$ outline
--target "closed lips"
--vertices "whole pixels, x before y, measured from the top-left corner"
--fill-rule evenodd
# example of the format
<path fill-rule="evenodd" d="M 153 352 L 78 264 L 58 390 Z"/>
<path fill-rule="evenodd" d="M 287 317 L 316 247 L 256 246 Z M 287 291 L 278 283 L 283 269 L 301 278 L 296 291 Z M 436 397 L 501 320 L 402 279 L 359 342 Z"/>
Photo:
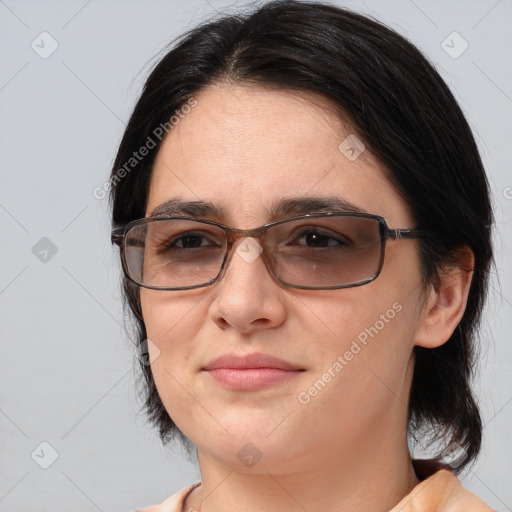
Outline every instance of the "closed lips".
<path fill-rule="evenodd" d="M 277 369 L 291 371 L 299 371 L 304 369 L 281 359 L 267 354 L 259 353 L 247 354 L 249 355 L 239 356 L 232 354 L 226 354 L 216 358 L 211 361 L 203 368 L 204 370 L 225 369 L 235 369 L 240 370 L 262 368 Z"/>

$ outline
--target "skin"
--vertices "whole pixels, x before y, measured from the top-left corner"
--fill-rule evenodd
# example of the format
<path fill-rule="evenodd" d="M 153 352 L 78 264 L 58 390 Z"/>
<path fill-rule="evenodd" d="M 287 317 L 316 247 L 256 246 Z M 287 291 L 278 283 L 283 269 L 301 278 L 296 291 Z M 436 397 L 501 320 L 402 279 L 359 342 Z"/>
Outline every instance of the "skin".
<path fill-rule="evenodd" d="M 283 287 L 273 280 L 260 257 L 250 263 L 234 254 L 222 281 L 205 288 L 182 291 L 141 290 L 142 311 L 149 339 L 159 348 L 152 365 L 155 383 L 167 411 L 181 430 L 197 447 L 202 485 L 189 495 L 184 509 L 206 512 L 251 511 L 382 511 L 391 509 L 418 484 L 407 447 L 407 404 L 414 362 L 413 345 L 434 347 L 446 342 L 463 314 L 471 275 L 456 268 L 443 275 L 439 287 L 423 289 L 416 240 L 388 241 L 382 274 L 368 285 L 338 290 L 302 290 Z M 284 197 L 335 195 L 371 213 L 383 216 L 391 228 L 416 227 L 409 207 L 385 175 L 385 168 L 367 151 L 351 162 L 337 148 L 351 131 L 348 123 L 342 123 L 327 100 L 319 95 L 300 96 L 291 92 L 224 84 L 211 87 L 196 95 L 198 105 L 171 130 L 159 151 L 152 176 L 146 215 L 169 198 L 210 201 L 224 207 L 226 216 L 212 219 L 239 228 L 252 229 L 268 222 L 263 208 Z M 259 391 L 240 392 L 223 389 L 201 368 L 220 354 L 262 352 L 287 360 L 305 370 L 283 384 Z M 298 402 L 298 393 L 308 390 L 365 329 L 373 325 L 396 302 L 403 308 L 306 406 Z M 251 468 L 243 464 L 236 454 L 248 441 L 258 449 L 262 458 Z M 472 264 L 471 253 L 461 253 L 465 264 Z"/>

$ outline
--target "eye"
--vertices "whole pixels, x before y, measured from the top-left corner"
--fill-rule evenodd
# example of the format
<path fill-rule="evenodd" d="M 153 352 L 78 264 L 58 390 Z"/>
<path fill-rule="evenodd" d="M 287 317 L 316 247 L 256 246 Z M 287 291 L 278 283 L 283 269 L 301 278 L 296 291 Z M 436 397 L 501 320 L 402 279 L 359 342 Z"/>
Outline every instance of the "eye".
<path fill-rule="evenodd" d="M 347 247 L 351 244 L 347 237 L 346 237 L 340 233 L 324 232 L 317 228 L 310 228 L 306 230 L 303 230 L 299 236 L 293 240 L 301 242 L 307 247 L 318 247 L 322 248 L 329 247 Z"/>
<path fill-rule="evenodd" d="M 223 246 L 222 240 L 219 240 L 215 233 L 205 232 L 199 232 L 187 232 L 169 237 L 165 244 L 168 249 L 172 248 L 181 249 L 197 249 L 203 247 Z"/>
<path fill-rule="evenodd" d="M 155 239 L 152 244 L 156 251 L 162 253 L 167 252 L 171 252 L 195 250 L 203 248 L 223 247 L 222 241 L 216 239 L 215 234 L 206 232 L 190 232 L 184 232 L 180 234 L 175 233 L 173 234 L 162 234 Z"/>
<path fill-rule="evenodd" d="M 195 248 L 207 246 L 209 241 L 205 236 L 193 233 L 187 233 L 175 238 L 172 244 L 184 249 L 191 248 Z"/>

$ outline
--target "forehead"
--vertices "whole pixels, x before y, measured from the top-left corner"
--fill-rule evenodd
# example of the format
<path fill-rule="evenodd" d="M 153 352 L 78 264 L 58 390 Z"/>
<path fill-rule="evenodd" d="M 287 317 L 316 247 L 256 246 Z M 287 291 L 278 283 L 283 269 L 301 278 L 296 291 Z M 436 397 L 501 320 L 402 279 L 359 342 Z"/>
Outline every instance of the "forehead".
<path fill-rule="evenodd" d="M 291 91 L 237 86 L 212 86 L 194 97 L 197 104 L 181 117 L 163 141 L 154 164 L 146 215 L 170 199 L 212 203 L 219 207 L 213 216 L 224 222 L 248 228 L 270 221 L 274 205 L 283 199 L 318 198 L 338 199 L 360 210 L 379 214 L 388 218 L 409 216 L 407 206 L 386 176 L 383 168 L 366 149 L 356 158 L 345 150 L 347 146 L 356 144 L 355 150 L 361 149 L 348 123 L 343 121 L 331 102 L 318 94 L 299 94 Z"/>

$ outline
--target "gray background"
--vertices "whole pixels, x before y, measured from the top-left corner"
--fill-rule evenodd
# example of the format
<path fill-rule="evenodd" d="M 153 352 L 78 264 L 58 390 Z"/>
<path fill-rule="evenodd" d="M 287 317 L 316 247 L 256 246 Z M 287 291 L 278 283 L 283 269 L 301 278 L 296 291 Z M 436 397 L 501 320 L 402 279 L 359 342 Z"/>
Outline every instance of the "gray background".
<path fill-rule="evenodd" d="M 92 191 L 106 181 L 125 124 L 147 74 L 147 62 L 173 38 L 219 10 L 244 3 L 200 0 L 180 1 L 37 1 L 0 0 L 0 78 L 1 152 L 0 220 L 1 224 L 0 320 L 0 510 L 37 512 L 45 510 L 128 511 L 157 502 L 199 478 L 198 469 L 185 458 L 179 445 L 165 450 L 138 412 L 132 349 L 125 332 L 119 297 L 119 270 L 116 253 L 110 245 L 107 201 L 95 199 Z M 512 101 L 512 0 L 450 1 L 394 0 L 338 3 L 373 15 L 411 39 L 430 57 L 455 93 L 472 126 L 489 174 L 497 216 L 496 257 L 499 280 L 495 276 L 483 326 L 480 376 L 476 384 L 485 420 L 483 452 L 477 464 L 464 478 L 464 484 L 498 511 L 512 510 L 512 444 L 510 438 L 512 419 L 512 372 L 510 338 L 512 323 L 512 275 L 509 258 L 512 245 L 512 175 L 510 168 Z M 462 55 L 452 58 L 464 47 L 461 39 L 448 39 L 451 57 L 441 44 L 455 30 L 470 44 Z M 49 58 L 43 58 L 30 46 L 34 40 L 39 52 L 50 50 L 53 42 L 41 33 L 46 30 L 59 46 Z"/>

